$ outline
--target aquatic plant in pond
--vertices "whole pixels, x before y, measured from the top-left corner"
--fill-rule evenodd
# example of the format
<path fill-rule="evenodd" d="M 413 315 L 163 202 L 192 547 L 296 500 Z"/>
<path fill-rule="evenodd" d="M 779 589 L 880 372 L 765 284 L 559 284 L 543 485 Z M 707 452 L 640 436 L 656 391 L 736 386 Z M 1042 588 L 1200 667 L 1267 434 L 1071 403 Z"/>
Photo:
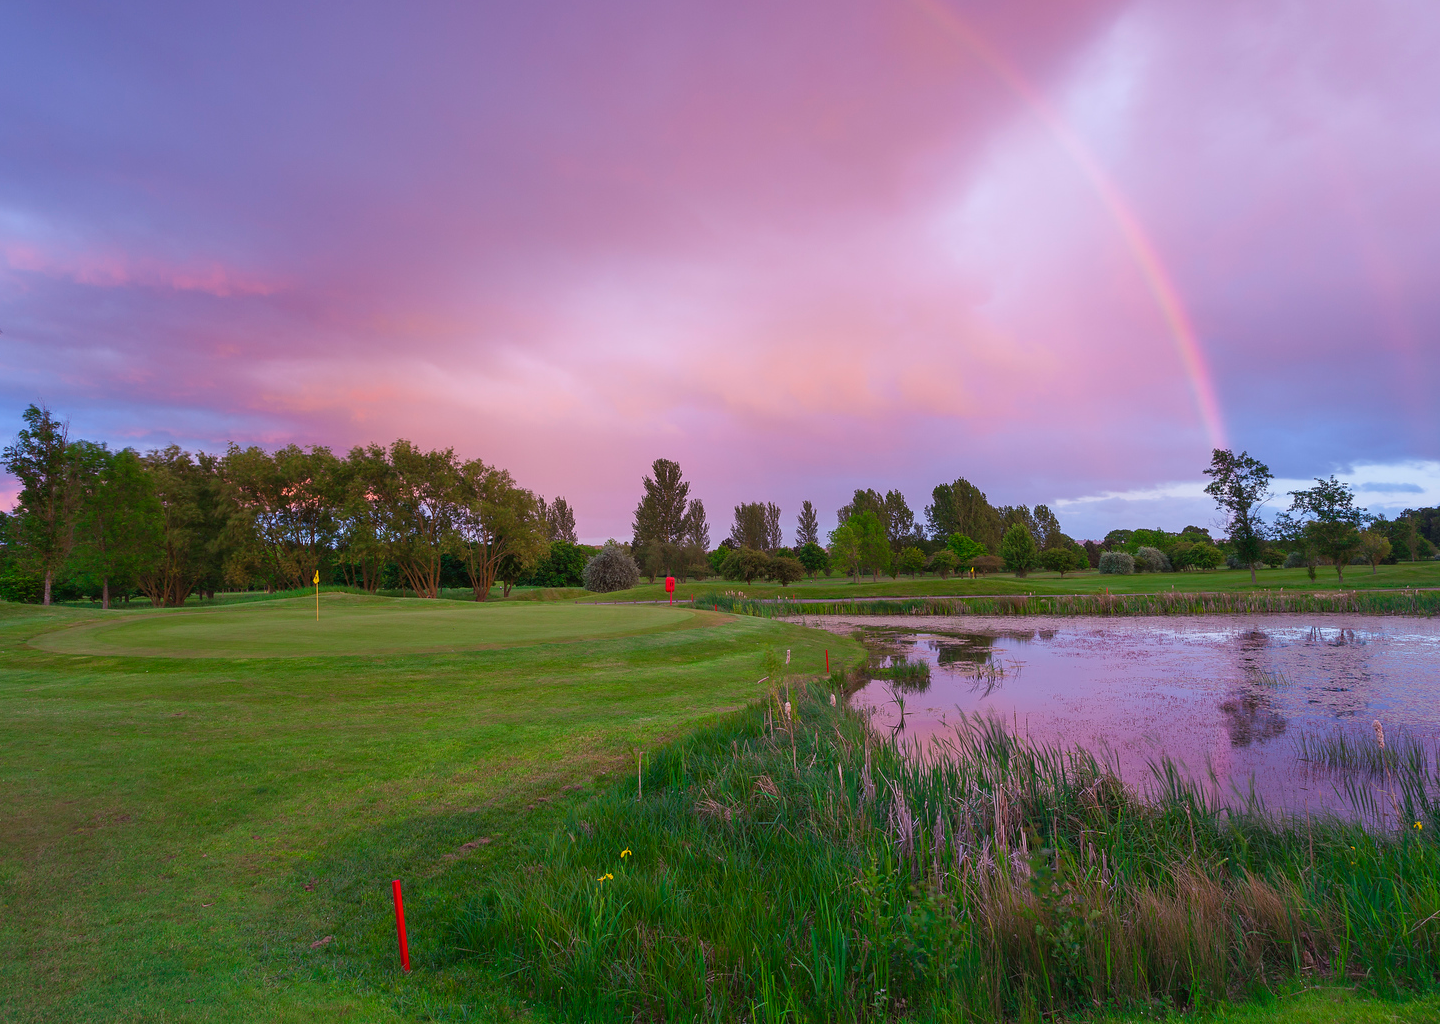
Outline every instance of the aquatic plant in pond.
<path fill-rule="evenodd" d="M 1291 819 L 1224 812 L 1165 764 L 1144 801 L 1084 752 L 1023 742 L 992 721 L 966 720 L 942 747 L 908 751 L 868 731 L 861 717 L 829 703 L 839 678 L 792 693 L 797 713 L 787 720 L 760 703 L 654 754 L 644 772 L 643 793 L 619 781 L 576 810 L 553 836 L 477 879 L 474 900 L 455 920 L 455 943 L 568 1018 L 882 1020 L 904 1015 L 996 1019 L 1154 1000 L 1180 1006 L 1275 987 L 1299 975 L 1356 978 L 1381 991 L 1433 989 L 1440 966 L 1440 808 L 1429 802 L 1411 807 L 1419 824 L 1373 833 L 1331 818 Z"/>

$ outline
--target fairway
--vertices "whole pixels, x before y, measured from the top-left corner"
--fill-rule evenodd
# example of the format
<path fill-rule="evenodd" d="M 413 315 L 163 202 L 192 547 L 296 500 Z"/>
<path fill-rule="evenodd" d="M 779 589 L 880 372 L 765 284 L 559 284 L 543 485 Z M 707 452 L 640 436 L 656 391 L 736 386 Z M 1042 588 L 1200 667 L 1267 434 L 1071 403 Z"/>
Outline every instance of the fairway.
<path fill-rule="evenodd" d="M 684 608 L 525 603 L 471 603 L 448 601 L 399 600 L 334 593 L 323 595 L 318 622 L 313 599 L 287 599 L 220 608 L 185 609 L 140 615 L 122 613 L 43 634 L 30 644 L 56 653 L 111 656 L 261 658 L 438 653 L 605 637 L 609 638 L 709 624 L 712 616 Z"/>

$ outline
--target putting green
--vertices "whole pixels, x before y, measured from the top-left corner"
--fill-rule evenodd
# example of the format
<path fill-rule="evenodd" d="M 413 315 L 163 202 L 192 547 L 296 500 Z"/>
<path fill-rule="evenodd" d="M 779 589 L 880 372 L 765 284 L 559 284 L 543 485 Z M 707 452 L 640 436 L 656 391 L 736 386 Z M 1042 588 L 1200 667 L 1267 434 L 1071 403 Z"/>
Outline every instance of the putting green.
<path fill-rule="evenodd" d="M 33 637 L 30 645 L 57 653 L 110 656 L 260 658 L 429 653 L 616 637 L 710 624 L 711 614 L 685 608 L 526 603 L 505 604 L 377 598 L 343 594 L 323 594 L 317 623 L 314 599 L 289 599 L 227 607 L 136 614 L 126 613 Z"/>

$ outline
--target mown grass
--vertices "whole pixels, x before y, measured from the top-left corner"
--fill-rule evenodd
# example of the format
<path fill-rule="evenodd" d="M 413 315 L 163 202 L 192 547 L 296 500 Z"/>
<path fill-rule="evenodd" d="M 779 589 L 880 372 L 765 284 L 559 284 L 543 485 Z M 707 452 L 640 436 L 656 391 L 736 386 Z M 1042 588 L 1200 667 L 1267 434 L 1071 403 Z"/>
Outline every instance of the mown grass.
<path fill-rule="evenodd" d="M 905 757 L 815 684 L 776 694 L 720 724 L 679 740 L 650 758 L 641 778 L 613 783 L 571 813 L 550 838 L 476 880 L 471 904 L 454 919 L 453 943 L 568 1020 L 860 1021 L 901 1019 L 1031 1021 L 1110 1010 L 1129 1018 L 1248 996 L 1269 1002 L 1304 979 L 1330 979 L 1388 996 L 1433 995 L 1440 970 L 1440 809 L 1422 792 L 1403 810 L 1418 822 L 1376 833 L 1333 819 L 1302 821 L 1221 812 L 1168 767 L 1143 801 L 1083 752 L 1031 746 L 991 723 L 967 722 L 947 750 Z"/>
<path fill-rule="evenodd" d="M 510 989 L 453 952 L 447 930 L 480 862 L 514 863 L 516 847 L 549 833 L 565 805 L 660 743 L 756 696 L 763 651 L 791 648 L 793 664 L 819 670 L 826 646 L 836 660 L 863 656 L 849 641 L 757 619 L 726 617 L 710 628 L 438 654 L 257 658 L 126 657 L 55 653 L 30 644 L 50 631 L 98 620 L 100 613 L 0 604 L 0 1020 L 11 1022 L 416 1020 L 536 1018 Z M 398 973 L 389 889 L 391 878 L 404 878 L 414 973 Z M 162 613 L 174 620 L 198 614 L 184 609 Z"/>

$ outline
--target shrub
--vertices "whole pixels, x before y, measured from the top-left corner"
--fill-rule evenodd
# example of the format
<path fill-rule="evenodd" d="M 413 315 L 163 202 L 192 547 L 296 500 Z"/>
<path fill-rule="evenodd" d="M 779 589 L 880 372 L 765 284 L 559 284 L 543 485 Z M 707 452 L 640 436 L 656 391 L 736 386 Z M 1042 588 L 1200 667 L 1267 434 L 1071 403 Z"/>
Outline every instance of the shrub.
<path fill-rule="evenodd" d="M 909 573 L 913 577 L 924 569 L 925 563 L 925 554 L 917 547 L 911 546 L 905 548 L 899 555 L 897 561 L 897 569 Z"/>
<path fill-rule="evenodd" d="M 1164 572 L 1173 571 L 1170 561 L 1166 555 L 1156 547 L 1142 546 L 1138 550 L 1135 556 L 1135 565 L 1138 570 L 1154 572 Z"/>
<path fill-rule="evenodd" d="M 36 573 L 23 572 L 17 569 L 12 569 L 0 577 L 0 599 L 11 602 L 39 604 L 43 596 L 43 577 Z"/>
<path fill-rule="evenodd" d="M 797 558 L 805 568 L 812 576 L 817 572 L 824 572 L 829 575 L 830 568 L 828 555 L 818 543 L 809 542 L 802 546 L 797 554 Z"/>
<path fill-rule="evenodd" d="M 616 544 L 608 543 L 604 548 L 586 563 L 583 573 L 585 589 L 594 592 L 606 593 L 635 587 L 641 577 L 640 569 L 633 558 Z"/>
<path fill-rule="evenodd" d="M 1283 567 L 1287 569 L 1300 568 L 1305 567 L 1307 563 L 1304 553 L 1297 550 L 1289 553 L 1284 560 Z"/>
<path fill-rule="evenodd" d="M 1099 560 L 1098 571 L 1103 574 L 1118 574 L 1125 575 L 1132 574 L 1135 570 L 1135 559 L 1130 554 L 1123 552 L 1111 551 L 1102 553 Z"/>
<path fill-rule="evenodd" d="M 1058 573 L 1063 577 L 1066 572 L 1072 571 L 1088 564 L 1086 560 L 1071 549 L 1058 547 L 1047 549 L 1040 554 L 1040 564 L 1045 570 Z"/>
<path fill-rule="evenodd" d="M 932 556 L 929 562 L 929 568 L 943 579 L 947 578 L 950 573 L 955 571 L 958 566 L 958 560 L 954 552 L 946 548 L 938 551 Z"/>
<path fill-rule="evenodd" d="M 1261 559 L 1268 568 L 1277 568 L 1287 561 L 1287 557 L 1284 552 L 1273 548 L 1267 548 L 1262 554 Z"/>
<path fill-rule="evenodd" d="M 971 567 L 980 573 L 990 573 L 1000 571 L 1003 567 L 1003 562 L 999 557 L 991 555 L 982 555 L 973 559 L 971 563 Z"/>
<path fill-rule="evenodd" d="M 771 558 L 764 552 L 744 547 L 732 551 L 721 566 L 721 574 L 726 580 L 751 582 L 758 577 L 766 576 L 770 569 Z"/>
<path fill-rule="evenodd" d="M 805 576 L 805 567 L 798 559 L 786 556 L 780 556 L 769 560 L 769 564 L 767 568 L 767 578 L 787 587 L 790 582 L 797 582 Z"/>

